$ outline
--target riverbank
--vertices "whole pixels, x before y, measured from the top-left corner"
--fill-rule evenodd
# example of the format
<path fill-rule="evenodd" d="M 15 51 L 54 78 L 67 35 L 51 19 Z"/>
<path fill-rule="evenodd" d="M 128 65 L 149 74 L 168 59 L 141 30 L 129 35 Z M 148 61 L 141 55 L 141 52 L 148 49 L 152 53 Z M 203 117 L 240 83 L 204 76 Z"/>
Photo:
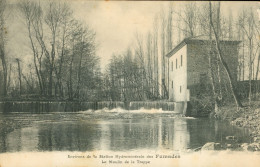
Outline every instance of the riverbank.
<path fill-rule="evenodd" d="M 234 150 L 259 151 L 260 151 L 260 101 L 252 101 L 250 107 L 247 102 L 243 103 L 245 107 L 243 108 L 239 111 L 237 111 L 236 105 L 232 104 L 225 106 L 221 107 L 218 113 L 216 113 L 215 118 L 228 121 L 231 124 L 238 127 L 248 129 L 250 133 L 251 142 L 249 143 L 245 143 L 236 145 L 232 144 L 230 144 L 224 149 L 233 148 Z M 210 144 L 208 143 L 209 148 L 216 149 L 225 147 L 226 146 L 221 146 L 217 143 L 212 143 Z M 227 140 L 234 141 L 236 140 L 236 136 L 229 136 L 228 135 Z M 204 145 L 206 149 L 208 148 L 205 145 Z"/>
<path fill-rule="evenodd" d="M 14 130 L 15 129 L 17 129 L 23 127 L 30 126 L 32 122 L 28 119 L 29 120 L 22 120 L 10 118 L 9 119 L 7 115 L 6 117 L 3 117 L 6 119 L 0 119 L 0 132 L 8 133 Z"/>

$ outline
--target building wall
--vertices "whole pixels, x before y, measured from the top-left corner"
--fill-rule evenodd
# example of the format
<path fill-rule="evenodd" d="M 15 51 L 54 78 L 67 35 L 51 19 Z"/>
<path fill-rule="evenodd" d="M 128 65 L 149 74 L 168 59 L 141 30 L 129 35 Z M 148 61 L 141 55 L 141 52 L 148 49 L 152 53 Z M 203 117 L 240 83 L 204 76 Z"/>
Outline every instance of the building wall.
<path fill-rule="evenodd" d="M 206 85 L 210 85 L 210 79 L 209 58 L 210 48 L 208 44 L 196 43 L 192 43 L 194 44 L 188 44 L 187 47 L 188 60 L 187 67 L 187 85 L 188 89 L 191 89 L 191 96 L 194 96 L 196 91 L 192 90 L 195 88 L 200 89 L 202 84 Z M 221 44 L 221 48 L 223 55 L 224 59 L 226 62 L 230 70 L 232 77 L 234 81 L 237 81 L 237 77 L 238 57 L 238 46 L 231 43 L 223 43 Z M 226 72 L 223 66 L 220 61 L 219 63 L 221 80 L 222 83 L 228 83 L 228 80 Z M 216 73 L 217 73 L 216 65 L 218 55 L 214 44 L 212 49 L 214 53 L 216 54 L 211 56 L 212 60 L 215 64 L 213 64 L 214 68 L 216 68 L 212 70 Z M 198 90 L 202 92 L 206 90 Z M 218 78 L 217 79 L 215 75 L 215 80 L 219 79 Z"/>
<path fill-rule="evenodd" d="M 188 44 L 187 47 L 188 60 L 187 65 L 187 75 L 188 81 L 187 86 L 190 87 L 194 85 L 198 84 L 201 82 L 201 78 L 205 73 L 207 77 L 208 76 L 209 68 L 209 63 L 208 57 L 209 49 L 206 49 L 209 47 L 205 44 L 198 44 L 194 43 L 196 44 Z M 208 83 L 208 79 L 204 81 Z"/>
<path fill-rule="evenodd" d="M 224 44 L 226 45 L 222 44 L 221 47 L 222 51 L 223 50 L 224 59 L 227 63 L 231 73 L 233 80 L 236 82 L 238 78 L 237 76 L 238 72 L 238 45 L 235 45 L 231 43 L 229 44 Z"/>
<path fill-rule="evenodd" d="M 169 100 L 174 101 L 186 101 L 187 99 L 187 92 L 188 94 L 187 85 L 187 45 L 186 45 L 183 47 L 173 55 L 169 58 Z M 176 62 L 177 59 L 177 63 Z"/>
<path fill-rule="evenodd" d="M 194 87 L 199 88 L 199 92 L 208 91 L 200 86 L 202 84 L 206 85 L 210 85 L 210 77 L 209 60 L 208 55 L 210 52 L 210 48 L 208 44 L 204 43 L 191 43 L 186 45 L 179 50 L 169 58 L 169 100 L 178 102 L 185 101 L 189 101 L 191 96 L 197 95 L 193 92 Z M 221 46 L 222 52 L 225 60 L 228 65 L 232 75 L 232 78 L 236 81 L 237 77 L 238 55 L 238 46 L 231 43 L 222 43 Z M 223 82 L 227 83 L 227 76 L 222 64 L 220 62 L 220 69 L 221 69 L 220 73 L 222 81 Z M 215 45 L 213 45 L 213 52 L 216 52 Z M 216 55 L 211 58 L 216 62 Z M 181 66 L 181 54 L 182 56 L 182 61 L 183 61 Z M 177 60 L 177 69 L 176 66 L 176 58 Z"/>

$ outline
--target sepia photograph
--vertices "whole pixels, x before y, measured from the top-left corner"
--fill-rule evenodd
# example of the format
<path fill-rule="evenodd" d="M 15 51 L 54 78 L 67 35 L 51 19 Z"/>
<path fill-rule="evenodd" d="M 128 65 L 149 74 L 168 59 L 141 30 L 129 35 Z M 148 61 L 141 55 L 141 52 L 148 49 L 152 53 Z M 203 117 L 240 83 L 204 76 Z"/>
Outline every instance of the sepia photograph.
<path fill-rule="evenodd" d="M 259 167 L 260 163 L 260 2 L 253 1 L 139 1 L 44 0 L 0 0 L 0 167 L 127 167 L 131 166 L 138 167 Z"/>

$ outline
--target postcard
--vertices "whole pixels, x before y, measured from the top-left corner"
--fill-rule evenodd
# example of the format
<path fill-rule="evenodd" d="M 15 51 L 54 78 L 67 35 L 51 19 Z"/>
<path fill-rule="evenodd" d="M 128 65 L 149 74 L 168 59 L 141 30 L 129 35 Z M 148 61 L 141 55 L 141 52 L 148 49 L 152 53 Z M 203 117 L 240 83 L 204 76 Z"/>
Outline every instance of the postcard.
<path fill-rule="evenodd" d="M 111 166 L 120 167 L 124 166 L 149 167 L 224 167 L 228 166 L 241 167 L 260 167 L 260 68 L 260 3 L 244 1 L 98 1 L 74 0 L 0 0 L 0 167 L 100 167 Z"/>

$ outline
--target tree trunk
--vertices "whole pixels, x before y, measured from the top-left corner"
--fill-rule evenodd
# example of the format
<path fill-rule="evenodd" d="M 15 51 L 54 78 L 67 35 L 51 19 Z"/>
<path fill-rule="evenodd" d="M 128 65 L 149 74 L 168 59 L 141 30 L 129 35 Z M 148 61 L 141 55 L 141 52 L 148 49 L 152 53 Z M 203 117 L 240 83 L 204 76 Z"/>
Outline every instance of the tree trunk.
<path fill-rule="evenodd" d="M 69 99 L 73 99 L 73 93 L 72 80 L 72 76 L 73 62 L 73 56 L 72 59 L 70 63 L 69 78 Z"/>
<path fill-rule="evenodd" d="M 22 91 L 22 83 L 21 74 L 20 61 L 19 59 L 16 59 L 18 68 L 18 72 L 19 86 L 19 93 L 21 97 Z"/>
<path fill-rule="evenodd" d="M 40 95 L 44 95 L 44 90 L 43 86 L 42 77 L 40 76 L 43 76 L 39 73 L 42 71 L 39 71 L 36 60 L 37 53 L 36 52 L 38 51 L 36 51 L 32 37 L 31 28 L 31 24 L 29 20 L 28 21 L 27 26 L 29 38 L 30 40 L 31 46 L 33 53 L 33 57 L 34 55 L 33 59 L 36 72 L 36 73 L 38 80 L 40 88 Z"/>
<path fill-rule="evenodd" d="M 209 64 L 210 76 L 212 88 L 214 103 L 214 108 L 215 106 L 214 111 L 216 114 L 218 111 L 218 99 L 217 101 L 218 97 L 217 99 L 218 96 L 216 92 L 215 83 L 214 74 L 212 64 L 212 54 L 210 51 L 209 55 L 208 60 L 209 58 Z"/>
<path fill-rule="evenodd" d="M 0 22 L 1 26 L 0 24 L 0 58 L 2 63 L 3 73 L 3 95 L 6 96 L 7 96 L 7 79 L 8 75 L 6 59 L 5 48 L 5 23 L 4 16 L 5 4 L 0 4 L 3 5 L 1 10 L 3 11 L 0 11 L 1 15 Z M 1 3 L 6 3 L 4 2 L 0 2 Z"/>
<path fill-rule="evenodd" d="M 256 90 L 255 91 L 257 95 L 259 90 L 258 79 L 259 70 L 260 62 L 260 54 L 259 52 L 258 58 L 256 70 L 255 81 L 256 81 L 255 88 Z"/>
<path fill-rule="evenodd" d="M 3 74 L 3 78 L 4 76 L 3 81 L 3 96 L 7 96 L 7 74 L 8 76 L 7 70 L 7 66 L 5 58 L 5 54 L 2 48 L 1 49 L 1 56 L 0 57 L 2 62 Z"/>
<path fill-rule="evenodd" d="M 80 54 L 80 58 L 78 68 L 78 75 L 77 88 L 76 95 L 79 100 L 80 89 L 81 77 L 81 73 L 82 59 L 83 54 L 84 42 L 83 42 Z"/>
<path fill-rule="evenodd" d="M 250 37 L 249 42 L 249 94 L 248 98 L 249 102 L 249 106 L 251 104 L 252 90 L 252 40 Z"/>
<path fill-rule="evenodd" d="M 242 35 L 243 47 L 242 45 L 243 49 L 242 62 L 242 72 L 243 72 L 242 74 L 243 78 L 242 76 L 242 81 L 246 80 L 245 79 L 245 58 L 244 54 L 245 52 L 244 39 L 244 31 L 243 31 Z"/>
<path fill-rule="evenodd" d="M 208 56 L 209 64 L 210 76 L 212 88 L 214 103 L 214 112 L 216 113 L 214 113 L 215 115 L 218 111 L 218 106 L 217 95 L 215 86 L 215 82 L 213 69 L 212 64 L 212 53 L 213 55 L 212 48 L 212 29 L 210 25 L 209 29 L 210 28 L 209 34 L 210 42 L 210 50 L 208 54 L 209 54 Z"/>

